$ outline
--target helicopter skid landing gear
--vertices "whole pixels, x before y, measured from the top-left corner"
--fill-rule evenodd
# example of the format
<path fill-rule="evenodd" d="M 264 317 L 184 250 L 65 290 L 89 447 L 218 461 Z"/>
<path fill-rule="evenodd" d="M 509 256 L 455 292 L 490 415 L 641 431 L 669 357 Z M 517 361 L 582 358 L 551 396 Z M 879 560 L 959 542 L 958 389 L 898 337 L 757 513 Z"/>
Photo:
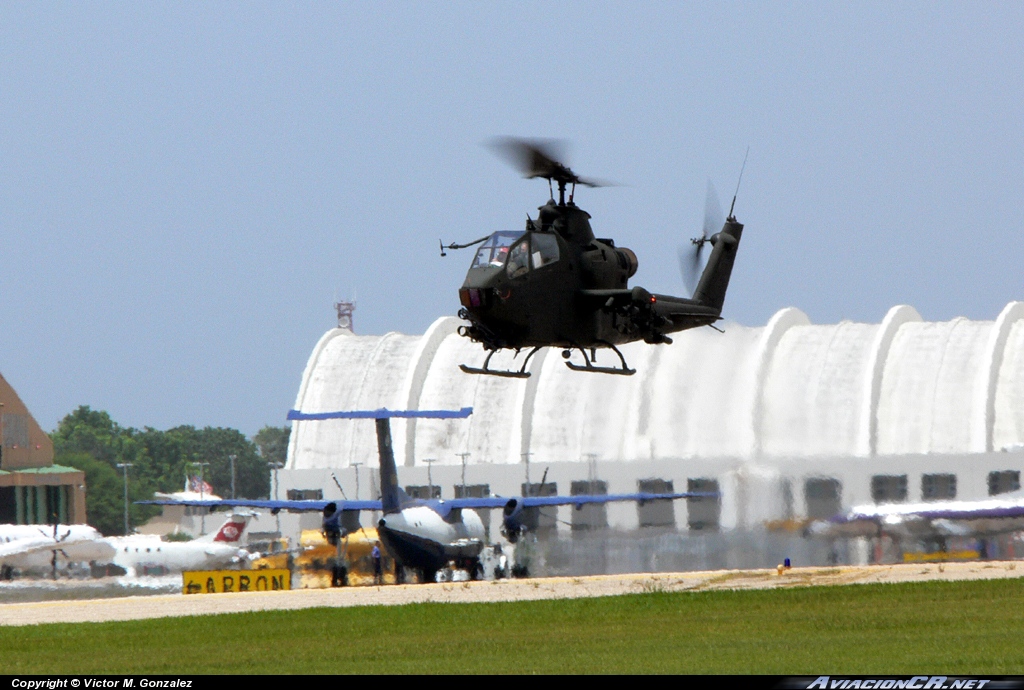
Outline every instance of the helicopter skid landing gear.
<path fill-rule="evenodd" d="M 466 373 L 473 374 L 492 375 L 501 377 L 516 378 L 528 378 L 532 375 L 526 370 L 531 358 L 536 352 L 540 350 L 540 347 L 534 347 L 527 355 L 521 367 L 518 371 L 503 370 L 493 370 L 489 369 L 488 365 L 491 358 L 498 350 L 493 350 L 488 353 L 482 368 L 476 368 L 461 364 L 459 365 L 461 370 Z"/>
<path fill-rule="evenodd" d="M 591 354 L 589 357 L 585 348 L 577 348 L 582 354 L 585 361 L 585 365 L 578 365 L 568 361 L 564 362 L 570 370 L 630 376 L 636 373 L 636 370 L 629 368 L 621 352 L 613 345 L 606 343 L 604 346 L 609 348 L 617 354 L 621 363 L 621 368 L 613 367 L 604 367 L 594 366 L 593 361 L 595 353 L 595 349 L 591 347 Z M 571 352 L 568 348 L 562 352 L 563 357 L 567 360 Z"/>

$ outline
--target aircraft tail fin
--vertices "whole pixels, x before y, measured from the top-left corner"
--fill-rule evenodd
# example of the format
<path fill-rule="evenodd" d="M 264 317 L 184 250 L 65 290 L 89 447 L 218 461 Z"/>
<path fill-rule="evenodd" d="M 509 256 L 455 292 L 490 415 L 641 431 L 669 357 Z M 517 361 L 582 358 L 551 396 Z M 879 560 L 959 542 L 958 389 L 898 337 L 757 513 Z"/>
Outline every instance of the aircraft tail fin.
<path fill-rule="evenodd" d="M 714 248 L 694 293 L 693 299 L 701 304 L 715 309 L 720 312 L 723 306 L 735 259 L 744 226 L 731 216 L 725 221 L 722 231 L 710 238 Z"/>
<path fill-rule="evenodd" d="M 236 514 L 231 515 L 221 526 L 218 531 L 209 533 L 194 541 L 207 542 L 236 543 L 240 541 L 243 534 L 253 514 Z"/>
<path fill-rule="evenodd" d="M 376 418 L 376 424 L 379 459 L 382 509 L 385 514 L 397 512 L 411 500 L 398 483 L 397 473 L 390 430 L 390 420 L 386 418 Z"/>

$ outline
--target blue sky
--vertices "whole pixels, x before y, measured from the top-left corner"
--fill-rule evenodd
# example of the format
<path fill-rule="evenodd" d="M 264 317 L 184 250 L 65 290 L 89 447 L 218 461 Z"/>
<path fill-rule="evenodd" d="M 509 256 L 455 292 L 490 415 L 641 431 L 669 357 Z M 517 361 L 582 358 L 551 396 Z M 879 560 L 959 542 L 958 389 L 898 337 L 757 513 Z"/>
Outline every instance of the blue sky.
<path fill-rule="evenodd" d="M 635 250 L 641 265 L 634 282 L 657 292 L 683 294 L 675 251 L 701 227 L 706 181 L 711 178 L 727 206 L 747 145 L 751 151 L 735 213 L 748 226 L 724 312 L 732 321 L 759 326 L 781 307 L 799 306 L 816 322 L 877 321 L 895 304 L 910 303 L 927 319 L 993 319 L 1008 301 L 1024 298 L 1019 200 L 1024 190 L 1024 6 L 1013 3 L 161 3 L 7 3 L 0 4 L 0 290 L 0 368 L 46 430 L 81 403 L 108 410 L 121 424 L 165 428 L 179 424 L 232 426 L 250 435 L 266 424 L 283 425 L 312 346 L 334 322 L 333 299 L 355 296 L 357 333 L 421 332 L 436 318 L 458 311 L 457 291 L 471 257 L 466 251 L 439 258 L 436 240 L 467 241 L 497 229 L 516 229 L 548 196 L 544 182 L 522 180 L 480 144 L 496 134 L 568 139 L 576 172 L 624 184 L 577 194 L 598 233 Z"/>

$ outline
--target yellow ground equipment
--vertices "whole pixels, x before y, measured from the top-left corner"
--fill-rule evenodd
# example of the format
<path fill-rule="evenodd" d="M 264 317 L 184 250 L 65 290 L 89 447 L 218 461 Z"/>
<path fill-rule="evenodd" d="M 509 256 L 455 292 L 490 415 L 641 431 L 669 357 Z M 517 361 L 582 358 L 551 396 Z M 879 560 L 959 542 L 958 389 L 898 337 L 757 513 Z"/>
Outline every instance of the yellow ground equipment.
<path fill-rule="evenodd" d="M 318 529 L 303 530 L 300 537 L 300 547 L 294 556 L 294 566 L 297 577 L 297 586 L 303 588 L 324 588 L 341 585 L 374 585 L 374 565 L 371 551 L 378 540 L 376 529 L 369 528 L 359 530 L 343 538 L 341 542 L 340 555 L 347 569 L 343 583 L 335 570 L 339 549 L 330 545 Z M 381 563 L 383 584 L 395 584 L 395 561 L 381 544 Z"/>

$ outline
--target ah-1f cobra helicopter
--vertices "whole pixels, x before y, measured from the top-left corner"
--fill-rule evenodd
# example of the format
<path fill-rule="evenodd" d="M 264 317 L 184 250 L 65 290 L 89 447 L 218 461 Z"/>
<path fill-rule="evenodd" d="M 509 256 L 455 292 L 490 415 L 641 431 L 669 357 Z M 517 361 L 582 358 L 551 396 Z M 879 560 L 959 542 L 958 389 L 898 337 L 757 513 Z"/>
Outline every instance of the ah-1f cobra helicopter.
<path fill-rule="evenodd" d="M 458 315 L 470 324 L 459 328 L 459 334 L 480 343 L 488 353 L 482 368 L 459 365 L 466 373 L 525 378 L 530 357 L 543 347 L 562 347 L 567 366 L 573 370 L 625 375 L 633 375 L 617 345 L 640 340 L 651 344 L 672 343 L 669 333 L 714 324 L 720 317 L 743 227 L 730 212 L 720 232 L 710 236 L 706 218 L 704 236 L 691 241 L 696 247 L 694 267 L 705 242 L 714 247 L 691 299 L 651 293 L 639 286 L 628 287 L 628 280 L 638 269 L 638 259 L 632 250 L 616 246 L 612 239 L 596 239 L 589 221 L 590 215 L 573 203 L 576 184 L 598 188 L 600 182 L 584 179 L 556 159 L 548 143 L 506 138 L 495 141 L 495 147 L 520 168 L 525 178 L 543 178 L 558 185 L 558 203 L 552 198 L 540 208 L 537 220 L 527 218 L 525 232 L 500 231 L 470 243 L 442 245 L 442 249 L 459 249 L 480 244 L 459 294 L 463 306 Z M 490 359 L 498 350 L 531 348 L 518 372 L 489 369 Z M 594 359 L 598 348 L 609 348 L 618 355 L 621 367 L 596 366 Z M 569 361 L 573 349 L 583 354 L 583 366 Z M 567 202 L 565 197 L 566 187 L 571 186 Z"/>

